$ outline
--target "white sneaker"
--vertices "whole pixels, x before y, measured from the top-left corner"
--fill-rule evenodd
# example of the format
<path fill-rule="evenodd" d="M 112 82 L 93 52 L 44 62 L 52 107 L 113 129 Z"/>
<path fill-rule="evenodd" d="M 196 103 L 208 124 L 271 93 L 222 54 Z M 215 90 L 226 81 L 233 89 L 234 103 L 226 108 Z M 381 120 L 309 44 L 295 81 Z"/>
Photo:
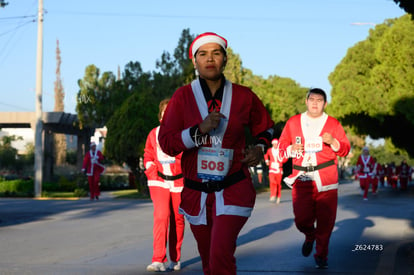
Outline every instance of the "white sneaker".
<path fill-rule="evenodd" d="M 160 271 L 166 271 L 166 268 L 164 263 L 158 262 L 152 262 L 151 264 L 147 266 L 147 271 L 151 271 L 155 272 Z"/>
<path fill-rule="evenodd" d="M 179 260 L 178 262 L 171 261 L 169 265 L 168 270 L 180 271 L 179 270 L 181 269 L 181 265 Z"/>
<path fill-rule="evenodd" d="M 276 202 L 276 197 L 272 196 L 271 198 L 270 196 L 269 202 Z"/>
<path fill-rule="evenodd" d="M 277 204 L 281 203 L 280 202 L 280 197 L 278 197 L 276 201 Z"/>

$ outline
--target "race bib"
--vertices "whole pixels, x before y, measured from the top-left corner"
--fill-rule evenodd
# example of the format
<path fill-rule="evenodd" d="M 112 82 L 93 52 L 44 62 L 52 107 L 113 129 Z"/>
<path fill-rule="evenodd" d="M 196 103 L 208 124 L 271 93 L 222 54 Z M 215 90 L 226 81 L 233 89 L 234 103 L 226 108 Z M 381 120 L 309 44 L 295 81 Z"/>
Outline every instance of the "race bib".
<path fill-rule="evenodd" d="M 220 181 L 224 179 L 227 175 L 230 168 L 233 157 L 233 150 L 231 149 L 216 148 L 206 147 L 202 147 L 198 149 L 197 168 L 197 176 L 202 179 L 212 181 Z"/>
<path fill-rule="evenodd" d="M 323 146 L 322 137 L 318 136 L 320 137 L 309 138 L 305 139 L 305 142 L 304 149 L 306 153 L 314 153 L 322 151 Z"/>

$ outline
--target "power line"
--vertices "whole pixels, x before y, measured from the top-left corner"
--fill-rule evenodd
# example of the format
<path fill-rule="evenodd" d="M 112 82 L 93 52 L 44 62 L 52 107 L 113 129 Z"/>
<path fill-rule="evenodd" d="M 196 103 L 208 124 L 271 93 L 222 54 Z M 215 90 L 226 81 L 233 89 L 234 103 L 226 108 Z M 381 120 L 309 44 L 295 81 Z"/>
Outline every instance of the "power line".
<path fill-rule="evenodd" d="M 13 47 L 9 46 L 13 39 L 15 44 L 17 42 L 15 38 L 15 37 L 18 32 L 18 28 L 20 32 L 21 28 L 22 27 L 32 22 L 36 22 L 36 19 L 35 19 L 31 21 L 25 21 L 24 19 L 31 17 L 32 18 L 37 18 L 37 15 L 33 15 L 33 7 L 36 7 L 36 4 L 38 0 L 33 0 L 32 5 L 29 6 L 24 14 L 30 14 L 28 15 L 12 17 L 6 17 L 5 19 L 11 20 L 13 18 L 19 19 L 20 20 L 16 23 L 19 25 L 16 25 L 14 29 L 6 31 L 5 32 L 0 34 L 1 37 L 7 33 L 13 32 L 8 36 L 8 40 L 4 44 L 0 51 L 0 64 L 4 64 L 4 63 Z M 4 1 L 5 0 L 0 0 L 0 1 Z M 9 47 L 8 49 L 6 48 Z"/>
<path fill-rule="evenodd" d="M 112 17 L 138 17 L 157 18 L 161 18 L 184 19 L 195 19 L 218 20 L 247 20 L 262 21 L 277 20 L 281 20 L 281 18 L 271 17 L 259 17 L 231 16 L 213 16 L 191 15 L 182 15 L 160 14 L 133 13 L 115 12 L 87 12 L 73 11 L 49 10 L 49 14 L 65 14 L 70 15 L 89 16 Z"/>
<path fill-rule="evenodd" d="M 0 105 L 1 105 L 14 108 L 26 111 L 34 111 L 29 109 L 28 109 L 24 107 L 19 106 L 7 103 L 1 102 L 0 101 Z"/>
<path fill-rule="evenodd" d="M 8 17 L 4 17 L 0 18 L 0 20 L 8 20 L 21 19 L 30 18 L 28 17 L 36 18 L 36 15 L 29 15 L 25 16 L 20 16 Z"/>
<path fill-rule="evenodd" d="M 12 29 L 6 31 L 2 33 L 0 33 L 0 37 L 8 33 L 13 32 L 18 29 L 30 23 L 35 23 L 36 21 L 36 19 L 34 19 L 32 20 L 20 23 L 20 25 L 18 25 Z"/>

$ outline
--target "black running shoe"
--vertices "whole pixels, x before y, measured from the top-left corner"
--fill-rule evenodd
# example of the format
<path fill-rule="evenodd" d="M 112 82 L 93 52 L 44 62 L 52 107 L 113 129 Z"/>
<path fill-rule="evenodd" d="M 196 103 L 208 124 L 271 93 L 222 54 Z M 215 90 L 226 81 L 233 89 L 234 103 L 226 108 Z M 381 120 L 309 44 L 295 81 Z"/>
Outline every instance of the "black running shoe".
<path fill-rule="evenodd" d="M 311 253 L 313 249 L 313 247 L 314 241 L 311 241 L 305 240 L 304 244 L 303 242 L 302 251 L 302 255 L 306 257 L 308 257 Z"/>
<path fill-rule="evenodd" d="M 315 260 L 316 266 L 314 266 L 318 269 L 326 269 L 328 268 L 328 264 L 326 259 L 321 259 L 323 258 L 316 257 Z"/>

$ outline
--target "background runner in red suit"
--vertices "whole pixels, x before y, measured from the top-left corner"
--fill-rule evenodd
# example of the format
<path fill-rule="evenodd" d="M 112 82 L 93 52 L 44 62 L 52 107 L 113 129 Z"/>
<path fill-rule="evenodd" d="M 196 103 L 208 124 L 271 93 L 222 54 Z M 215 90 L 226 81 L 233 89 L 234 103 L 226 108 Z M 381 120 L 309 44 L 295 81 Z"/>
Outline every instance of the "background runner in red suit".
<path fill-rule="evenodd" d="M 378 161 L 377 164 L 377 176 L 379 181 L 379 185 L 380 187 L 384 187 L 385 179 L 385 169 L 384 165 L 381 165 Z"/>
<path fill-rule="evenodd" d="M 412 174 L 411 168 L 407 163 L 406 159 L 405 161 L 404 159 L 399 166 L 397 168 L 397 174 L 399 179 L 400 185 L 400 190 L 404 190 L 403 191 L 407 190 L 408 184 L 411 177 L 411 172 Z"/>
<path fill-rule="evenodd" d="M 349 152 L 350 145 L 343 128 L 337 120 L 323 112 L 327 104 L 326 93 L 321 89 L 316 88 L 308 91 L 306 98 L 307 112 L 291 117 L 286 123 L 279 140 L 280 158 L 292 157 L 293 168 L 292 174 L 284 179 L 287 185 L 293 187 L 292 194 L 293 209 L 295 217 L 295 222 L 297 229 L 305 235 L 305 241 L 302 246 L 302 254 L 308 257 L 311 253 L 316 239 L 316 252 L 314 256 L 317 268 L 328 268 L 327 258 L 329 242 L 336 218 L 338 195 L 338 179 L 337 156 L 345 157 Z"/>
<path fill-rule="evenodd" d="M 146 267 L 148 271 L 166 271 L 166 265 L 167 261 L 166 252 L 166 247 L 168 243 L 170 260 L 169 270 L 180 270 L 181 266 L 180 262 L 181 254 L 181 248 L 183 240 L 185 223 L 183 215 L 179 213 L 179 205 L 181 201 L 181 192 L 183 188 L 183 179 L 181 171 L 181 154 L 172 157 L 163 152 L 159 145 L 158 140 L 159 126 L 151 131 L 148 135 L 144 151 L 144 159 L 145 173 L 147 177 L 150 194 L 154 206 L 153 241 L 153 250 L 152 263 Z M 159 107 L 159 120 L 161 121 L 169 100 L 167 99 L 160 102 Z"/>
<path fill-rule="evenodd" d="M 273 134 L 273 122 L 261 101 L 249 88 L 232 83 L 225 79 L 223 72 L 226 62 L 227 41 L 222 37 L 214 33 L 205 33 L 196 37 L 190 48 L 190 56 L 199 75 L 193 82 L 178 89 L 172 97 L 161 124 L 159 135 L 159 141 L 162 149 L 170 155 L 176 155 L 182 153 L 182 166 L 184 178 L 184 185 L 180 210 L 189 222 L 201 256 L 204 274 L 209 275 L 236 275 L 236 260 L 234 256 L 238 234 L 251 214 L 255 202 L 256 194 L 248 168 L 256 165 L 263 159 L 264 149 L 268 147 Z M 246 148 L 246 128 L 257 139 L 257 145 Z"/>
<path fill-rule="evenodd" d="M 392 187 L 394 189 L 398 188 L 397 187 L 398 179 L 397 170 L 394 162 L 392 162 L 388 164 L 386 170 L 387 181 L 387 185 Z"/>
<path fill-rule="evenodd" d="M 280 159 L 279 157 L 278 140 L 273 138 L 272 143 L 272 147 L 268 149 L 264 157 L 266 165 L 269 166 L 269 179 L 270 197 L 269 201 L 272 202 L 280 203 L 281 195 L 281 191 L 282 187 L 281 184 L 283 172 L 283 164 L 288 158 Z"/>
<path fill-rule="evenodd" d="M 373 195 L 376 195 L 378 190 L 379 176 L 380 171 L 381 169 L 381 165 L 378 163 L 376 158 L 374 157 L 373 157 L 375 165 L 374 163 L 374 166 L 373 171 L 371 176 L 372 192 Z"/>
<path fill-rule="evenodd" d="M 362 150 L 362 154 L 359 157 L 357 161 L 357 168 L 358 176 L 360 183 L 360 187 L 363 191 L 363 198 L 364 200 L 368 200 L 368 193 L 370 185 L 372 185 L 374 176 L 375 161 L 373 157 L 369 155 L 369 148 L 365 146 Z"/>
<path fill-rule="evenodd" d="M 103 166 L 102 162 L 104 158 L 103 155 L 100 151 L 96 149 L 96 143 L 92 142 L 90 146 L 91 149 L 87 152 L 84 158 L 83 162 L 82 171 L 85 172 L 88 177 L 89 188 L 90 192 L 90 200 L 95 200 L 93 199 L 99 200 L 100 192 L 99 183 L 100 179 L 100 175 L 104 173 L 105 169 L 104 164 Z"/>

